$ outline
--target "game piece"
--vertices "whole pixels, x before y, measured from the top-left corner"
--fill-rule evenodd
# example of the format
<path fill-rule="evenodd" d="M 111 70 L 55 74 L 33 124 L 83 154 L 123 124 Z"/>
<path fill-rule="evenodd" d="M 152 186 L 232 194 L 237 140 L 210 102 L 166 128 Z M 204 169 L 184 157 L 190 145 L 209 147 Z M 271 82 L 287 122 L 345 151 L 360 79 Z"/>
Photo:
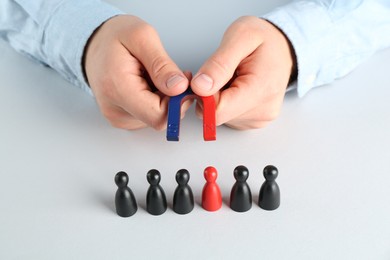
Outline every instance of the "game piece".
<path fill-rule="evenodd" d="M 181 214 L 186 214 L 192 211 L 194 207 L 194 200 L 193 193 L 191 188 L 188 184 L 190 177 L 189 173 L 186 169 L 182 169 L 177 172 L 176 176 L 176 180 L 178 184 L 178 185 L 174 193 L 173 202 L 173 209 L 176 213 Z"/>
<path fill-rule="evenodd" d="M 249 173 L 248 169 L 244 166 L 240 165 L 241 166 L 237 166 L 234 170 L 234 177 L 236 181 L 232 188 L 230 196 L 230 206 L 232 210 L 239 212 L 243 212 L 247 211 L 251 209 L 252 203 L 252 196 L 250 188 L 246 181 L 247 181 L 248 177 L 249 177 Z"/>
<path fill-rule="evenodd" d="M 147 210 L 150 214 L 155 215 L 160 215 L 164 213 L 166 211 L 167 207 L 167 203 L 165 194 L 163 188 L 159 185 L 161 178 L 160 172 L 158 170 L 152 169 L 147 174 L 147 180 L 150 185 L 150 186 L 147 192 L 146 202 L 147 204 Z"/>
<path fill-rule="evenodd" d="M 124 217 L 129 217 L 135 214 L 138 208 L 137 205 L 135 197 L 133 193 L 129 187 L 127 186 L 128 184 L 129 178 L 126 172 L 121 171 L 116 174 L 114 179 L 116 184 L 118 187 L 115 197 L 115 201 L 116 211 L 119 216 Z"/>
<path fill-rule="evenodd" d="M 278 185 L 275 181 L 278 175 L 278 171 L 276 167 L 271 165 L 269 165 L 264 168 L 263 173 L 264 176 L 266 180 L 265 181 L 262 185 L 259 194 L 259 199 L 258 204 L 262 209 L 269 210 L 274 210 L 278 208 L 280 204 L 280 190 Z"/>
<path fill-rule="evenodd" d="M 181 112 L 181 106 L 186 98 L 191 98 L 191 96 L 196 96 L 189 87 L 185 92 L 179 95 L 170 98 L 168 106 L 168 113 L 167 128 L 166 137 L 168 141 L 179 141 L 180 124 Z M 208 97 L 201 97 L 203 104 L 203 132 L 204 140 L 207 141 L 216 140 L 216 134 L 215 111 L 215 100 L 213 95 Z"/>
<path fill-rule="evenodd" d="M 221 208 L 222 204 L 222 198 L 220 189 L 217 183 L 216 184 L 217 175 L 218 177 L 217 171 L 214 167 L 208 166 L 204 171 L 204 176 L 206 180 L 206 183 L 203 188 L 202 195 L 202 206 L 205 210 L 210 211 L 216 211 Z"/>

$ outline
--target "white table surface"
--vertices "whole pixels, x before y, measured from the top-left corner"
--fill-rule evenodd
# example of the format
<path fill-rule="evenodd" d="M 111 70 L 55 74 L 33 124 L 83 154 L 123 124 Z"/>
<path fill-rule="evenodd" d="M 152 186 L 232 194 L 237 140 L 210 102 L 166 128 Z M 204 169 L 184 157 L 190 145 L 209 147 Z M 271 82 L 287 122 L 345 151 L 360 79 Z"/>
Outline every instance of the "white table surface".
<path fill-rule="evenodd" d="M 331 84 L 314 90 L 300 100 L 295 93 L 287 94 L 280 117 L 269 126 L 261 130 L 237 131 L 224 127 L 217 128 L 217 142 L 203 142 L 201 124 L 191 109 L 182 123 L 180 142 L 165 142 L 165 133 L 149 129 L 130 132 L 112 128 L 101 115 L 93 98 L 64 80 L 54 70 L 38 65 L 0 41 L 0 259 L 390 259 L 390 86 L 390 50 L 379 52 L 346 77 Z M 157 28 L 168 51 L 183 69 L 196 70 L 217 45 L 224 30 L 234 19 L 244 14 L 261 14 L 286 1 L 278 1 L 271 4 L 260 1 L 215 1 L 211 4 L 204 0 L 195 2 L 154 0 L 147 3 L 111 1 L 124 10 L 141 16 Z M 147 185 L 145 174 L 152 167 L 162 172 L 162 184 L 171 207 L 173 193 L 176 186 L 174 178 L 177 169 L 186 168 L 192 173 L 190 183 L 198 203 L 192 213 L 183 216 L 174 213 L 170 207 L 162 216 L 151 216 L 144 210 Z M 249 183 L 253 193 L 254 201 L 252 209 L 245 213 L 235 213 L 226 204 L 234 181 L 232 173 L 235 166 L 245 164 L 250 170 Z M 114 211 L 114 196 L 116 189 L 113 179 L 116 172 L 122 170 L 130 174 L 130 186 L 135 194 L 139 205 L 139 211 L 131 218 L 119 218 Z M 275 211 L 264 211 L 257 206 L 258 192 L 263 181 L 262 168 L 271 163 L 279 168 L 278 182 L 281 190 L 281 207 Z M 203 168 L 213 164 L 219 171 L 219 182 L 225 202 L 218 212 L 206 212 L 199 206 L 201 191 L 204 183 Z"/>

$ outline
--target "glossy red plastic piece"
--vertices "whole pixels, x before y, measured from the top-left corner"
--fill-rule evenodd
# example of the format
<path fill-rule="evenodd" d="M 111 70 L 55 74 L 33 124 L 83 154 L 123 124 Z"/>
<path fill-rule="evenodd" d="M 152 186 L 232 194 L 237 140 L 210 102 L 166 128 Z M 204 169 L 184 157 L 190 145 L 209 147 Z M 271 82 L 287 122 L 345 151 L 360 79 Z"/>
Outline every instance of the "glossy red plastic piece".
<path fill-rule="evenodd" d="M 205 210 L 210 211 L 216 211 L 220 209 L 222 205 L 222 197 L 220 189 L 216 181 L 218 175 L 217 171 L 214 167 L 210 166 L 204 170 L 204 176 L 206 180 L 206 183 L 203 188 L 202 195 L 202 206 Z"/>
<path fill-rule="evenodd" d="M 211 141 L 216 140 L 216 114 L 215 116 L 216 106 L 214 96 L 210 96 L 206 97 L 201 97 L 203 102 L 203 132 L 204 140 L 207 141 Z"/>

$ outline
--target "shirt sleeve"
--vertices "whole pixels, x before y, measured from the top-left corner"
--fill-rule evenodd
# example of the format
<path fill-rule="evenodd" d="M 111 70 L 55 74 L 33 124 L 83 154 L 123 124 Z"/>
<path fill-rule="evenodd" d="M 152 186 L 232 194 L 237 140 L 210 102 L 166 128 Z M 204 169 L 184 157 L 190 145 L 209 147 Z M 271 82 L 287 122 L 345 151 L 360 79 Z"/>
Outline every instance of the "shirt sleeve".
<path fill-rule="evenodd" d="M 314 87 L 326 84 L 349 73 L 358 65 L 377 51 L 390 46 L 390 0 L 358 0 L 354 1 L 336 0 L 302 0 L 293 2 L 285 6 L 278 8 L 262 17 L 275 25 L 282 30 L 289 39 L 294 49 L 297 58 L 298 76 L 297 81 L 298 95 L 302 96 Z"/>
<path fill-rule="evenodd" d="M 97 27 L 110 18 L 123 13 L 121 11 L 99 0 L 0 0 L 0 38 L 6 41 L 16 50 L 29 56 L 43 64 L 51 67 L 56 70 L 72 83 L 91 93 L 84 76 L 82 65 L 83 52 L 89 38 Z"/>

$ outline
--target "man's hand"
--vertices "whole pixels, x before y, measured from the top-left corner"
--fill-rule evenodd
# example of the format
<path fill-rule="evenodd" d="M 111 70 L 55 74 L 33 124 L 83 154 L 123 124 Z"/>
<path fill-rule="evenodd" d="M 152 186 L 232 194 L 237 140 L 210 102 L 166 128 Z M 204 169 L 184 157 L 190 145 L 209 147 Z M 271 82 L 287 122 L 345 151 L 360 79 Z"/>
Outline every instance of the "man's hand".
<path fill-rule="evenodd" d="M 204 64 L 193 78 L 191 82 L 192 91 L 201 96 L 215 95 L 217 104 L 216 114 L 217 125 L 225 124 L 233 128 L 242 129 L 261 128 L 278 116 L 289 80 L 294 70 L 294 54 L 288 40 L 280 30 L 270 23 L 257 17 L 241 17 L 230 26 L 225 33 L 220 46 L 217 50 Z M 197 108 L 197 114 L 201 118 L 201 103 Z M 222 88 L 229 82 L 228 88 Z"/>
<path fill-rule="evenodd" d="M 191 78 L 190 73 L 184 74 L 170 58 L 164 49 L 157 33 L 154 28 L 140 19 L 133 16 L 124 15 L 112 18 L 104 23 L 93 35 L 85 52 L 85 69 L 87 78 L 102 113 L 114 127 L 129 129 L 135 129 L 150 126 L 161 131 L 166 127 L 167 105 L 169 97 L 180 94 L 187 89 Z M 186 101 L 182 107 L 182 116 L 190 105 L 192 101 Z"/>

